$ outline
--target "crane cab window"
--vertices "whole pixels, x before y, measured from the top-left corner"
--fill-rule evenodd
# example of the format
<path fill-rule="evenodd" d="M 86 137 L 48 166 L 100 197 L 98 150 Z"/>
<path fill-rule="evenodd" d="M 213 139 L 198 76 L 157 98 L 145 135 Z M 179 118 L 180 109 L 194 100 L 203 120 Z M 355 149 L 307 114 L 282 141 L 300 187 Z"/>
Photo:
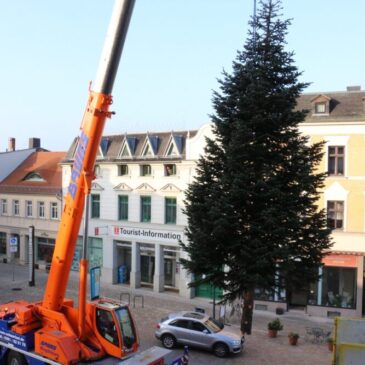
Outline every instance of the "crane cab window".
<path fill-rule="evenodd" d="M 118 346 L 119 344 L 118 335 L 116 327 L 113 318 L 112 313 L 109 311 L 101 309 L 97 309 L 96 312 L 96 325 L 98 330 L 102 337 L 103 337 L 107 340 L 113 344 Z"/>
<path fill-rule="evenodd" d="M 131 349 L 133 345 L 137 340 L 136 332 L 133 321 L 129 312 L 128 308 L 124 307 L 120 308 L 116 310 L 116 315 L 119 321 L 122 335 L 123 345 L 125 347 L 128 349 Z"/>

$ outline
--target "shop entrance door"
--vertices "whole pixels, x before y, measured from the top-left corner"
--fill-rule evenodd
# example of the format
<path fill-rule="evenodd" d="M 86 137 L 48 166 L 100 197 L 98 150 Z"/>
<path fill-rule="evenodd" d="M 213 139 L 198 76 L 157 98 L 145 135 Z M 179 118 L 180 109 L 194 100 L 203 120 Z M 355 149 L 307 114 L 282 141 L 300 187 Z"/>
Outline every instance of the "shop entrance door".
<path fill-rule="evenodd" d="M 175 267 L 174 263 L 175 263 L 173 259 L 169 259 L 165 258 L 164 261 L 164 275 L 165 285 L 167 286 L 174 287 L 175 282 L 174 267 Z"/>
<path fill-rule="evenodd" d="M 149 284 L 153 284 L 153 280 L 155 264 L 155 257 L 153 256 L 143 256 L 145 255 L 141 256 L 141 282 Z"/>

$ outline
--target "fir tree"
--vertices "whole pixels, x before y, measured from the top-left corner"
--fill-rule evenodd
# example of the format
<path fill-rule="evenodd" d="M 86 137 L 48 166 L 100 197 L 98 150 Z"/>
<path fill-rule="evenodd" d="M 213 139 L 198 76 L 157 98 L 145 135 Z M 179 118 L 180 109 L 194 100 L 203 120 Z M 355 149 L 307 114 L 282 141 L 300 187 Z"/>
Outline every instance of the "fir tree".
<path fill-rule="evenodd" d="M 224 290 L 223 300 L 230 302 L 238 298 L 244 298 L 244 305 L 240 328 L 243 333 L 251 334 L 254 292 L 255 288 L 270 290 L 274 288 L 301 288 L 318 279 L 318 270 L 325 251 L 331 247 L 330 231 L 327 227 L 325 212 L 316 206 L 326 174 L 316 171 L 323 156 L 323 143 L 310 144 L 307 138 L 298 131 L 298 124 L 305 119 L 305 111 L 296 111 L 296 101 L 307 84 L 297 81 L 301 74 L 294 64 L 293 53 L 285 50 L 287 29 L 291 20 L 280 20 L 281 0 L 261 0 L 257 17 L 249 22 L 256 33 L 250 32 L 243 51 L 237 53 L 231 75 L 224 71 L 219 90 L 212 95 L 215 113 L 212 117 L 214 139 L 208 139 L 204 156 L 198 161 L 196 178 L 187 190 L 185 212 L 188 218 L 187 243 L 181 245 L 190 258 L 180 261 L 194 276 L 193 287 L 207 282 Z"/>

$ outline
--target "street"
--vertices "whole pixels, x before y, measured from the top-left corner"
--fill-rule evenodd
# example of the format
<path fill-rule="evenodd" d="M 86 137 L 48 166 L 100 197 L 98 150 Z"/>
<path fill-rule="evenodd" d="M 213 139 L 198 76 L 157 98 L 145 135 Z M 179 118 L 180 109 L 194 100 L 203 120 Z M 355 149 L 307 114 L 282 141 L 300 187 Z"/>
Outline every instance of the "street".
<path fill-rule="evenodd" d="M 313 365 L 331 365 L 331 354 L 327 348 L 326 343 L 313 343 L 305 339 L 305 327 L 320 327 L 326 330 L 332 330 L 332 319 L 309 317 L 303 312 L 291 311 L 279 317 L 285 328 L 280 331 L 277 338 L 268 338 L 267 333 L 267 323 L 277 316 L 273 313 L 262 311 L 255 311 L 252 335 L 246 337 L 246 346 L 242 354 L 223 359 L 219 359 L 210 353 L 193 349 L 189 350 L 190 357 L 189 364 L 194 365 L 228 364 L 235 365 L 241 364 L 248 365 Z M 131 307 L 136 319 L 141 345 L 141 350 L 154 346 L 161 346 L 160 342 L 155 339 L 154 334 L 156 323 L 169 312 L 183 310 L 191 310 L 197 307 L 205 308 L 207 312 L 211 312 L 212 303 L 202 298 L 189 300 L 181 298 L 175 293 L 166 292 L 157 294 L 148 289 L 139 289 L 131 292 L 127 286 L 106 284 L 102 283 L 101 296 L 119 299 L 122 292 L 122 300 L 128 300 L 127 292 L 131 297 Z M 10 263 L 4 264 L 0 263 L 0 304 L 13 300 L 23 299 L 30 301 L 37 301 L 42 300 L 46 281 L 48 276 L 44 270 L 35 270 L 35 287 L 28 287 L 28 268 Z M 73 299 L 77 305 L 78 274 L 72 271 L 66 296 Z M 299 333 L 300 337 L 298 346 L 289 346 L 287 335 L 291 331 Z M 239 332 L 238 318 L 233 317 L 228 319 L 231 327 Z M 182 354 L 183 347 L 174 350 L 177 356 Z M 142 296 L 145 303 L 142 309 Z M 135 309 L 132 303 L 135 298 Z"/>

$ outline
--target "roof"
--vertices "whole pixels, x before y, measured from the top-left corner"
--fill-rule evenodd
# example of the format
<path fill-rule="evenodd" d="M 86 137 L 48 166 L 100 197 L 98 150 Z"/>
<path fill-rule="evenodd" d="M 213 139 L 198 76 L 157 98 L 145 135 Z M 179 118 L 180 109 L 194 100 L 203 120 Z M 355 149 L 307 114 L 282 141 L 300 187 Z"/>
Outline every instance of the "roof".
<path fill-rule="evenodd" d="M 365 119 L 365 92 L 358 89 L 353 91 L 333 92 L 305 93 L 298 98 L 296 110 L 302 110 L 304 109 L 309 111 L 306 120 L 311 122 L 329 120 L 339 121 Z M 315 112 L 314 105 L 317 100 L 322 101 L 327 100 L 329 104 L 329 108 L 328 113 L 321 115 L 313 113 Z"/>
<path fill-rule="evenodd" d="M 0 155 L 0 167 L 1 165 L 0 174 L 0 182 L 2 181 L 17 167 L 30 155 L 36 151 L 36 147 L 31 149 L 17 150 L 18 151 L 1 152 Z"/>
<path fill-rule="evenodd" d="M 194 130 L 193 131 L 163 132 L 155 132 L 111 135 L 107 136 L 103 136 L 100 145 L 99 153 L 97 159 L 99 161 L 108 161 L 112 162 L 123 161 L 134 161 L 164 159 L 169 160 L 174 159 L 181 160 L 185 157 L 186 140 L 195 136 L 198 131 Z M 66 155 L 64 163 L 72 160 L 78 143 L 78 138 L 75 138 Z M 167 152 L 171 143 L 177 154 L 169 156 Z M 124 147 L 126 147 L 128 154 L 123 156 Z M 145 151 L 149 148 L 149 154 Z"/>
<path fill-rule="evenodd" d="M 25 160 L 7 177 L 0 183 L 0 192 L 5 193 L 32 194 L 42 194 L 51 195 L 60 193 L 62 186 L 62 171 L 60 163 L 65 156 L 65 152 L 45 152 L 34 152 Z M 30 177 L 36 177 L 35 179 Z"/>

